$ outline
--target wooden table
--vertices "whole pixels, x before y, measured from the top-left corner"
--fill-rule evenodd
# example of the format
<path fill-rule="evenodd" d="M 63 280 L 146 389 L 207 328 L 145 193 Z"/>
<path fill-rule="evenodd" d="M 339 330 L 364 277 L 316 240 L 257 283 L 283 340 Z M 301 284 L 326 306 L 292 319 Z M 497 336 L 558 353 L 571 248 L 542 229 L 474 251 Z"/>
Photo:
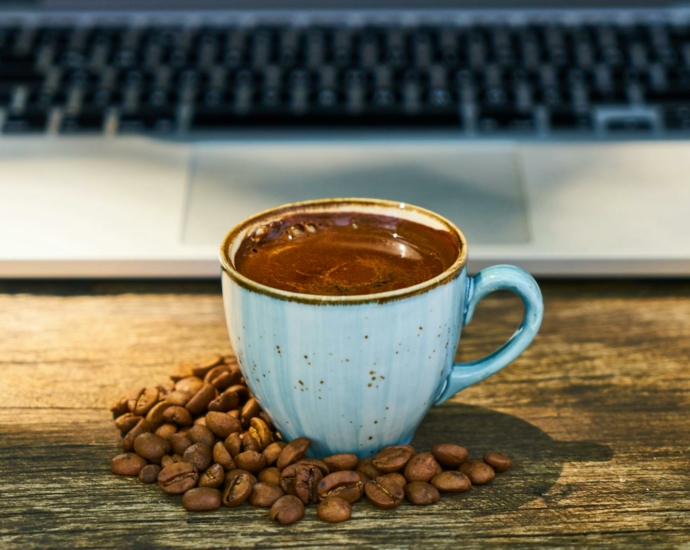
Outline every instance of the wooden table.
<path fill-rule="evenodd" d="M 515 457 L 515 469 L 468 493 L 445 497 L 434 507 L 403 506 L 392 512 L 376 510 L 365 501 L 357 504 L 351 521 L 336 526 L 319 523 L 312 507 L 303 521 L 287 528 L 270 523 L 265 510 L 245 507 L 200 514 L 186 513 L 177 498 L 164 495 L 156 488 L 109 473 L 110 458 L 118 452 L 118 437 L 107 409 L 109 402 L 129 386 L 159 383 L 178 361 L 229 350 L 218 282 L 0 282 L 0 548 L 206 548 L 332 546 L 403 547 L 569 546 L 688 547 L 690 540 L 690 281 L 626 282 L 544 282 L 546 313 L 542 330 L 532 347 L 510 367 L 431 412 L 419 430 L 415 445 L 422 449 L 443 441 L 465 444 L 476 454 L 494 448 Z M 521 308 L 512 296 L 497 294 L 483 301 L 472 324 L 465 329 L 460 355 L 464 359 L 480 356 L 498 346 L 518 324 Z"/>

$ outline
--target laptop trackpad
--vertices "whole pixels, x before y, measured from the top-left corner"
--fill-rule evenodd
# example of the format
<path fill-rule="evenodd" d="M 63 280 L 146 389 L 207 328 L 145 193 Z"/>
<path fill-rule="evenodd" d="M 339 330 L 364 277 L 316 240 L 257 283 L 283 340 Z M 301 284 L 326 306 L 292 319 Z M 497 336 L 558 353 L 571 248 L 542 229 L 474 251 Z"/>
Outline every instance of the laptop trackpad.
<path fill-rule="evenodd" d="M 190 192 L 187 200 L 183 242 L 187 244 L 217 244 L 231 227 L 251 214 L 280 204 L 317 198 L 338 197 L 380 198 L 409 203 L 436 211 L 456 223 L 472 243 L 493 244 L 515 244 L 528 242 L 529 238 L 523 193 L 516 161 L 517 149 L 508 145 L 469 145 L 448 141 L 382 143 L 362 141 L 342 142 L 271 142 L 204 144 L 196 146 L 193 162 Z"/>

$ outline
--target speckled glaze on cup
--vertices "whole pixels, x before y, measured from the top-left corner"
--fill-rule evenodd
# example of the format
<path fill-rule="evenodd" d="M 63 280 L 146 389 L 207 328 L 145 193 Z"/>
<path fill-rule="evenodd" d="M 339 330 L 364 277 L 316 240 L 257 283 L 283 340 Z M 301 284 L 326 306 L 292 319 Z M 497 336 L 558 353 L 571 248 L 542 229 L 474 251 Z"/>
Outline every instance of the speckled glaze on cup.
<path fill-rule="evenodd" d="M 459 229 L 439 215 L 411 205 L 371 199 L 328 199 L 291 204 L 260 213 L 234 227 L 221 245 L 221 255 L 223 296 L 229 335 L 249 387 L 285 439 L 308 436 L 312 441 L 310 453 L 318 457 L 347 452 L 366 458 L 384 446 L 409 443 L 428 409 L 447 400 L 459 391 L 487 377 L 509 364 L 531 343 L 541 324 L 543 309 L 542 295 L 532 276 L 517 267 L 500 265 L 485 269 L 473 277 L 466 275 L 467 243 Z M 243 238 L 258 226 L 284 216 L 307 212 L 355 211 L 399 217 L 453 233 L 461 244 L 456 262 L 439 276 L 414 286 L 384 293 L 345 297 L 298 294 L 261 285 L 243 276 L 234 268 L 233 259 Z M 511 290 L 520 296 L 526 308 L 522 324 L 505 345 L 487 357 L 467 363 L 452 362 L 462 326 L 470 321 L 477 301 L 494 290 Z"/>

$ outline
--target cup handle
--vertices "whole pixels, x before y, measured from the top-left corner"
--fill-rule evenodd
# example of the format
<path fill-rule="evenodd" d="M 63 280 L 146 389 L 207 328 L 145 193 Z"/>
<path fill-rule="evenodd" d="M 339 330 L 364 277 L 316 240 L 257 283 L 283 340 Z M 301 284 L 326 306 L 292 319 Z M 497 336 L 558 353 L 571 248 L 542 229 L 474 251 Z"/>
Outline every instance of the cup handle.
<path fill-rule="evenodd" d="M 463 318 L 463 326 L 468 324 L 471 320 L 476 306 L 480 300 L 490 293 L 499 290 L 508 290 L 514 292 L 522 299 L 525 308 L 521 325 L 502 347 L 481 359 L 454 364 L 435 405 L 439 405 L 460 391 L 494 374 L 515 360 L 529 345 L 537 334 L 543 318 L 543 301 L 540 289 L 532 276 L 520 268 L 509 265 L 497 265 L 485 269 L 468 279 L 466 306 Z"/>

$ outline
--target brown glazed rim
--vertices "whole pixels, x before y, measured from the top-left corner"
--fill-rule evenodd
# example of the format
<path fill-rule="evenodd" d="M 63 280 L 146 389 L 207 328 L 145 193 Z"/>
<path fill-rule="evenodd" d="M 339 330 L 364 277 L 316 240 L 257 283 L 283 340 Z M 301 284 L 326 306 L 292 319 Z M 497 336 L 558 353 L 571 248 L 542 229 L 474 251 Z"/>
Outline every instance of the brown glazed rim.
<path fill-rule="evenodd" d="M 239 223 L 225 236 L 220 248 L 220 261 L 223 271 L 239 286 L 254 292 L 283 300 L 316 305 L 351 305 L 369 303 L 383 303 L 402 299 L 426 292 L 436 287 L 447 283 L 457 277 L 467 261 L 467 241 L 463 234 L 453 223 L 436 213 L 410 204 L 386 200 L 355 198 L 332 198 L 290 203 L 260 212 Z M 316 210 L 326 210 L 330 207 L 347 207 L 351 205 L 356 212 L 360 206 L 390 209 L 391 217 L 399 217 L 394 214 L 402 208 L 411 210 L 435 219 L 456 236 L 460 244 L 459 255 L 452 265 L 442 273 L 435 277 L 419 284 L 401 289 L 374 294 L 343 296 L 315 295 L 291 292 L 267 286 L 256 282 L 239 273 L 230 260 L 229 251 L 237 236 L 244 230 L 265 218 L 273 218 L 282 214 Z"/>

